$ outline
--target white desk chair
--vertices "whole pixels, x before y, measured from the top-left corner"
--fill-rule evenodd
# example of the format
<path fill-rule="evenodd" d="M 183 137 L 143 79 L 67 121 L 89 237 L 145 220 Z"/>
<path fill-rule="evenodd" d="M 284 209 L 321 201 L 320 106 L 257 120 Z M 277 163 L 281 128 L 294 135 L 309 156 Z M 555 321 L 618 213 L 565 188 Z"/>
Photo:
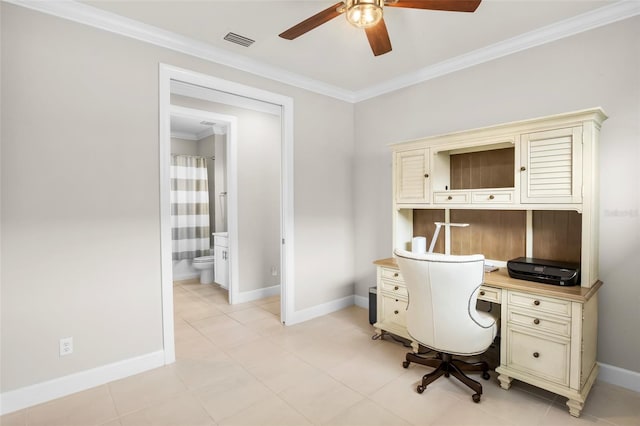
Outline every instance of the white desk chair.
<path fill-rule="evenodd" d="M 403 366 L 407 369 L 411 362 L 433 367 L 434 371 L 423 376 L 421 384 L 417 386 L 418 393 L 422 393 L 428 385 L 443 375 L 452 375 L 476 392 L 472 395 L 473 402 L 479 402 L 482 392 L 482 385 L 465 375 L 464 371 L 481 371 L 485 380 L 489 378 L 487 362 L 469 363 L 457 359 L 453 359 L 453 355 L 470 356 L 485 352 L 494 340 L 497 332 L 496 321 L 490 314 L 476 310 L 476 305 L 478 290 L 483 281 L 484 255 L 456 256 L 430 253 L 417 254 L 402 250 L 396 250 L 397 262 L 408 290 L 408 304 L 406 318 L 408 333 L 418 343 L 437 352 L 436 358 L 424 358 L 412 352 L 407 353 Z"/>

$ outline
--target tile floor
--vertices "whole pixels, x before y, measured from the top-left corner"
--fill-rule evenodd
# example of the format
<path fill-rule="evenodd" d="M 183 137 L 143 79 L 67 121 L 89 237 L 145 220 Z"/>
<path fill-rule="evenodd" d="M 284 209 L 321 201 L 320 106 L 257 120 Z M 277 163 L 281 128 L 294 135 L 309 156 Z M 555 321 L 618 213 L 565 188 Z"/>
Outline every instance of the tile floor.
<path fill-rule="evenodd" d="M 284 327 L 279 324 L 279 297 L 233 306 L 227 305 L 227 293 L 217 287 L 185 281 L 174 284 L 176 352 L 177 363 L 3 416 L 0 420 L 1 426 L 28 425 L 60 426 L 227 425 L 364 425 L 368 426 L 383 425 L 640 425 L 640 394 L 597 381 L 579 420 L 568 415 L 564 398 L 518 382 L 508 391 L 501 390 L 493 373 L 491 381 L 484 382 L 484 393 L 479 404 L 472 403 L 470 391 L 454 381 L 441 378 L 428 387 L 422 395 L 416 393 L 415 386 L 428 368 L 414 365 L 407 369 L 400 366 L 407 348 L 390 339 L 372 340 L 373 328 L 369 325 L 367 310 L 355 306 L 299 325 Z"/>

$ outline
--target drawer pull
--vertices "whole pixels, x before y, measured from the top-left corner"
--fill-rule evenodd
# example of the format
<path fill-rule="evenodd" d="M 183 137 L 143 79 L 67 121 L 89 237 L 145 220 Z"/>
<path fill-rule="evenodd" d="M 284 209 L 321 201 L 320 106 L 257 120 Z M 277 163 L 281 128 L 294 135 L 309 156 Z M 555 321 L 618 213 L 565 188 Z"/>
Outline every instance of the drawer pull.
<path fill-rule="evenodd" d="M 533 323 L 537 325 L 541 322 L 540 321 L 537 317 L 536 319 L 534 319 Z"/>
<path fill-rule="evenodd" d="M 454 198 L 452 196 L 448 196 L 447 199 L 447 200 L 451 200 Z"/>
<path fill-rule="evenodd" d="M 399 286 L 395 286 L 394 289 L 395 290 L 399 290 Z"/>
<path fill-rule="evenodd" d="M 520 171 L 526 171 L 526 167 L 525 166 L 521 166 L 520 169 Z"/>
<path fill-rule="evenodd" d="M 540 305 L 540 301 L 538 300 L 536 300 L 532 303 L 534 303 L 534 305 L 538 306 Z"/>
<path fill-rule="evenodd" d="M 399 276 L 399 273 L 395 272 L 397 273 L 393 273 L 395 274 L 392 276 L 397 277 Z"/>
<path fill-rule="evenodd" d="M 534 358 L 539 358 L 540 354 L 538 352 L 534 352 L 533 355 Z"/>
<path fill-rule="evenodd" d="M 482 296 L 486 295 L 485 294 L 485 291 L 480 291 L 479 295 L 480 294 Z"/>
<path fill-rule="evenodd" d="M 429 177 L 429 174 L 424 174 L 424 177 L 427 178 Z"/>
<path fill-rule="evenodd" d="M 398 315 L 396 314 L 399 314 L 399 312 L 400 311 L 396 310 L 395 309 L 394 314 Z"/>
<path fill-rule="evenodd" d="M 494 195 L 490 195 L 489 198 L 491 200 L 493 200 L 495 198 Z"/>

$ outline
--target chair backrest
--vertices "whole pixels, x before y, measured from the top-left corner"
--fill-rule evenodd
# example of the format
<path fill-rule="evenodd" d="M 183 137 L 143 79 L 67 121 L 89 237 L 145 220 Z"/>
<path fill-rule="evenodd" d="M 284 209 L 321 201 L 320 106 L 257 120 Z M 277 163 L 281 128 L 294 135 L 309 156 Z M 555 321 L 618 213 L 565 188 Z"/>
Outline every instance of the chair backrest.
<path fill-rule="evenodd" d="M 484 352 L 492 343 L 496 330 L 495 320 L 485 313 L 477 312 L 476 305 L 478 290 L 484 279 L 484 255 L 457 256 L 432 253 L 418 254 L 396 249 L 397 262 L 408 290 L 408 303 L 406 319 L 408 332 L 412 338 L 423 345 L 438 351 L 460 355 L 471 355 Z"/>

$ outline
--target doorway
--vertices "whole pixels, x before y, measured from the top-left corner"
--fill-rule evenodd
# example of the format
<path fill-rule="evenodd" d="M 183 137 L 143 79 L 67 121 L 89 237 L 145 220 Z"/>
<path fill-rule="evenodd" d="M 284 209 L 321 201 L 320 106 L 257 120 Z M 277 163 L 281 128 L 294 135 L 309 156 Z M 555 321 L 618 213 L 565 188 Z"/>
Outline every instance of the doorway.
<path fill-rule="evenodd" d="M 163 64 L 160 64 L 160 190 L 163 326 L 165 363 L 175 362 L 175 351 L 173 329 L 173 291 L 171 253 L 171 227 L 169 197 L 170 116 L 172 108 L 171 104 L 172 86 L 178 83 L 197 89 L 213 91 L 222 95 L 225 100 L 221 102 L 232 104 L 237 98 L 264 104 L 279 109 L 280 145 L 280 206 L 279 210 L 280 234 L 278 240 L 280 255 L 280 319 L 283 324 L 287 324 L 287 318 L 292 318 L 293 298 L 293 110 L 293 103 L 290 98 L 280 95 Z M 237 216 L 238 212 L 237 185 L 237 176 L 228 173 L 228 196 L 227 201 L 230 261 L 229 267 L 230 283 L 229 302 L 233 304 L 246 301 L 247 294 L 239 290 L 239 283 L 234 283 L 234 277 L 239 277 L 239 240 Z M 228 171 L 237 166 L 237 120 L 232 116 L 217 114 L 216 119 L 221 120 L 228 124 Z"/>
<path fill-rule="evenodd" d="M 172 280 L 177 281 L 197 278 L 208 284 L 216 284 L 228 291 L 227 301 L 231 303 L 237 296 L 237 291 L 229 286 L 228 261 L 228 243 L 227 183 L 237 172 L 233 164 L 227 161 L 228 139 L 235 139 L 236 117 L 200 109 L 189 108 L 172 104 L 170 109 L 171 117 L 170 133 L 171 137 L 170 147 L 172 159 L 186 163 L 201 161 L 201 172 L 181 166 L 178 179 L 173 175 L 172 227 L 172 239 Z M 185 179 L 191 178 L 191 173 L 198 174 L 197 183 Z M 196 268 L 193 259 L 199 256 L 200 268 Z"/>

